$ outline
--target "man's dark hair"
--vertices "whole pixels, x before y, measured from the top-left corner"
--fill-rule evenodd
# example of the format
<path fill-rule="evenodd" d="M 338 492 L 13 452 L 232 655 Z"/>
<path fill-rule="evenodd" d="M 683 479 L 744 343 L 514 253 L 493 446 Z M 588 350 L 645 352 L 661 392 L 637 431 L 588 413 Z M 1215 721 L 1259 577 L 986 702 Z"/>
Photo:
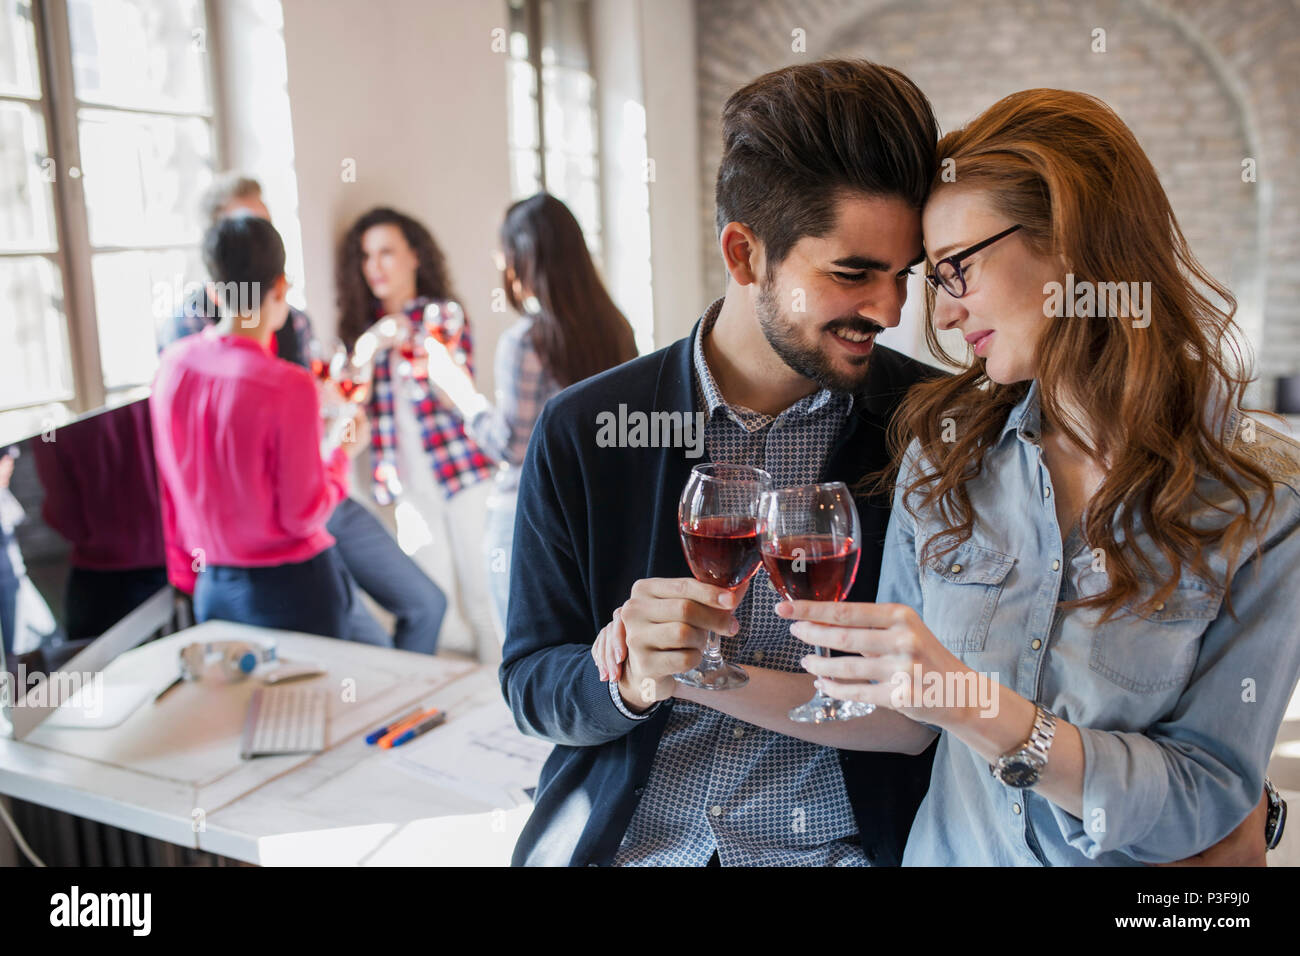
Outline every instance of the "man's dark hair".
<path fill-rule="evenodd" d="M 240 304 L 252 302 L 251 283 L 258 283 L 259 294 L 264 294 L 284 273 L 286 257 L 281 237 L 270 221 L 249 215 L 237 215 L 220 220 L 209 228 L 204 237 L 202 251 L 204 263 L 212 280 L 217 286 L 218 305 L 223 314 L 238 313 Z"/>
<path fill-rule="evenodd" d="M 765 247 L 769 277 L 802 236 L 825 236 L 835 225 L 835 203 L 846 190 L 873 196 L 895 196 L 920 209 L 936 170 L 938 129 L 930 103 L 914 83 L 897 70 L 861 59 L 834 59 L 793 66 L 765 74 L 731 95 L 722 110 L 723 150 L 716 182 L 717 230 L 733 220 L 748 225 Z"/>

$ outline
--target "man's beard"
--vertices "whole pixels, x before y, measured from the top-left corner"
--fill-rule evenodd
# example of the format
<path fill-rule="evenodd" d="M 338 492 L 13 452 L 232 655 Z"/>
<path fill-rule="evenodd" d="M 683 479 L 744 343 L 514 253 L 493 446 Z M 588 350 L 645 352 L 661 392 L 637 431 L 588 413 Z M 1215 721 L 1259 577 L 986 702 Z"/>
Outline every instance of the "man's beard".
<path fill-rule="evenodd" d="M 847 374 L 838 371 L 832 362 L 820 348 L 804 344 L 800 339 L 796 326 L 785 318 L 781 311 L 773 279 L 760 289 L 756 302 L 757 314 L 760 326 L 769 344 L 777 354 L 791 369 L 820 386 L 834 392 L 858 394 L 863 391 L 868 376 L 870 355 L 847 357 L 857 369 Z M 884 327 L 856 316 L 832 322 L 832 328 L 840 328 L 864 334 L 882 332 Z"/>

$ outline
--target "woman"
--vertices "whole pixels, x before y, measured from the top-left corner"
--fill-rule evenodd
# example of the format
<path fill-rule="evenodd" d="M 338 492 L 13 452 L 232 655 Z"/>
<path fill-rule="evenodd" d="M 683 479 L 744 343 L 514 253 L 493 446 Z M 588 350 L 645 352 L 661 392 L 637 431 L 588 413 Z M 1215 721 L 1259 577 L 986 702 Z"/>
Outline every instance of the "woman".
<path fill-rule="evenodd" d="M 432 389 L 419 356 L 386 347 L 374 357 L 373 388 L 365 406 L 371 425 L 373 494 L 383 504 L 396 501 L 399 540 L 447 596 L 449 604 L 438 646 L 490 659 L 498 653 L 490 613 L 486 582 L 477 560 L 470 562 L 459 556 L 477 555 L 482 545 L 484 516 L 491 483 L 484 481 L 496 468 L 490 456 L 466 433 L 464 418 Z M 375 208 L 358 218 L 341 241 L 337 275 L 340 337 L 349 350 L 369 327 L 385 316 L 395 317 L 407 329 L 421 326 L 426 305 L 456 300 L 442 251 L 428 230 L 416 220 L 390 208 Z M 473 352 L 468 319 L 462 319 L 452 350 L 472 376 Z"/>
<path fill-rule="evenodd" d="M 317 388 L 309 371 L 274 356 L 273 338 L 289 316 L 284 246 L 273 226 L 264 219 L 241 215 L 216 223 L 204 238 L 203 256 L 220 298 L 221 320 L 216 326 L 172 344 L 163 353 L 150 400 L 169 576 L 180 589 L 193 592 L 196 621 L 219 619 L 335 637 L 343 636 L 352 601 L 349 583 L 325 523 L 348 488 L 349 449 L 359 448 L 358 427 L 343 430 L 345 441 L 321 461 L 322 425 Z"/>
<path fill-rule="evenodd" d="M 519 474 L 534 426 L 547 400 L 561 389 L 636 357 L 633 329 L 606 292 L 589 253 L 579 223 L 562 201 L 544 192 L 512 204 L 500 228 L 504 287 L 507 301 L 520 317 L 499 339 L 496 352 L 497 401 L 494 408 L 477 392 L 458 364 L 435 352 L 430 365 L 431 380 L 464 414 L 470 434 L 489 455 L 502 463 L 488 508 L 486 555 L 498 639 L 504 640 L 515 505 Z"/>
<path fill-rule="evenodd" d="M 1106 105 L 1084 94 L 1034 89 L 1012 95 L 939 143 L 939 155 L 955 161 L 956 182 L 936 179 L 923 216 L 935 328 L 959 331 L 973 347 L 974 362 L 955 376 L 914 387 L 895 423 L 895 451 L 903 448 L 877 604 L 780 603 L 778 611 L 805 642 L 852 653 L 804 661 L 829 695 L 876 704 L 876 713 L 835 729 L 849 747 L 920 753 L 939 735 L 931 783 L 908 838 L 905 865 L 1133 865 L 1191 858 L 1235 830 L 1259 801 L 1267 762 L 1300 668 L 1295 568 L 1300 564 L 1300 448 L 1239 412 L 1246 381 L 1218 350 L 1231 342 L 1234 302 L 1196 262 L 1182 237 L 1155 171 L 1128 129 Z M 812 735 L 806 725 L 790 725 L 789 734 Z M 615 626 L 603 644 L 619 644 Z"/>

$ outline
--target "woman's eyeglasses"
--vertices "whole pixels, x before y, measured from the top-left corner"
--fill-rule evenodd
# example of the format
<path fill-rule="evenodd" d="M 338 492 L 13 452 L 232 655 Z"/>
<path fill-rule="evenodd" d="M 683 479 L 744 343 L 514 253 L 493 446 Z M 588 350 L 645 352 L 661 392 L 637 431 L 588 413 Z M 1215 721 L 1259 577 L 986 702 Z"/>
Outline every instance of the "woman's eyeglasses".
<path fill-rule="evenodd" d="M 967 292 L 966 282 L 961 263 L 965 259 L 1018 230 L 1022 227 L 1017 224 L 966 249 L 937 261 L 934 270 L 924 277 L 937 292 L 941 288 L 955 298 L 962 298 Z"/>

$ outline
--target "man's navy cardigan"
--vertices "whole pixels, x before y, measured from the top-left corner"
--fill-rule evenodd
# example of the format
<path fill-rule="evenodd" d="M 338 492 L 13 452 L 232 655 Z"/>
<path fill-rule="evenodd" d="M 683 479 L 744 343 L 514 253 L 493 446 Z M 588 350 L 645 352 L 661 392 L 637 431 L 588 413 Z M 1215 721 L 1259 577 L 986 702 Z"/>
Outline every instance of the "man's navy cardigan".
<path fill-rule="evenodd" d="M 600 412 L 681 412 L 698 412 L 692 378 L 691 336 L 566 389 L 550 401 L 535 426 L 522 470 L 515 525 L 507 630 L 499 679 L 519 729 L 557 745 L 542 769 L 533 812 L 514 851 L 514 865 L 606 865 L 612 860 L 645 786 L 673 701 L 665 700 L 650 718 L 634 722 L 618 710 L 590 655 L 595 638 L 641 577 L 691 577 L 678 536 L 678 500 L 692 467 L 708 458 L 687 458 L 686 449 L 599 447 L 596 440 Z M 858 822 L 864 853 L 873 865 L 898 865 L 911 824 L 928 787 L 935 745 L 918 755 L 839 750 L 846 790 Z M 885 428 L 907 388 L 934 370 L 879 344 L 871 355 L 869 381 L 830 452 L 821 480 L 853 483 L 888 463 Z M 876 593 L 890 503 L 886 496 L 857 497 L 863 536 L 859 571 L 848 601 L 871 601 Z"/>

